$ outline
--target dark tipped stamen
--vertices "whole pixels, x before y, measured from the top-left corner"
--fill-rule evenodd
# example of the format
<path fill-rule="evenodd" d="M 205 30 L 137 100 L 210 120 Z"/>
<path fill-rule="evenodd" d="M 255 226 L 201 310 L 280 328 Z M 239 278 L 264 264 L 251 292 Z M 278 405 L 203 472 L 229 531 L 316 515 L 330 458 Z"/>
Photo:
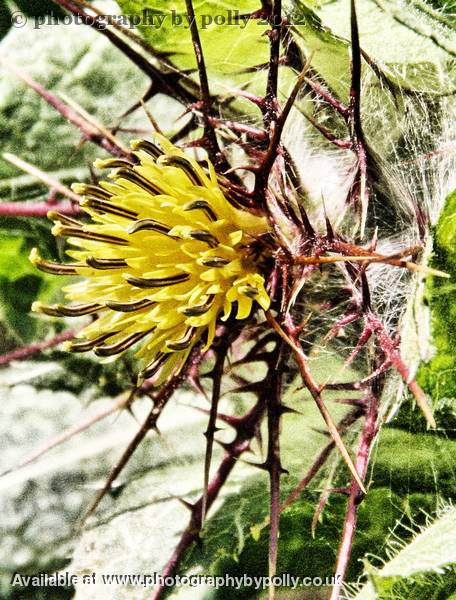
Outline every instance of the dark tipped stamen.
<path fill-rule="evenodd" d="M 186 316 L 200 316 L 206 313 L 210 308 L 214 299 L 212 294 L 204 304 L 194 306 L 181 309 L 182 314 Z"/>
<path fill-rule="evenodd" d="M 58 233 L 58 235 L 68 237 L 72 237 L 91 240 L 92 241 L 98 241 L 110 244 L 116 245 L 120 245 L 124 246 L 130 244 L 126 240 L 117 237 L 83 230 L 82 228 L 70 227 L 63 226 Z"/>
<path fill-rule="evenodd" d="M 95 269 L 100 270 L 108 270 L 115 269 L 124 268 L 128 266 L 125 259 L 121 258 L 105 259 L 100 259 L 92 257 L 88 257 L 86 260 L 87 265 Z"/>
<path fill-rule="evenodd" d="M 216 214 L 210 206 L 206 200 L 201 199 L 197 199 L 190 202 L 184 206 L 184 210 L 187 211 L 198 210 L 202 210 L 206 215 L 210 221 L 215 222 L 218 218 Z"/>
<path fill-rule="evenodd" d="M 143 379 L 147 379 L 154 376 L 164 364 L 170 355 L 165 353 L 159 352 L 156 356 L 155 360 L 146 367 L 140 374 Z"/>
<path fill-rule="evenodd" d="M 58 222 L 65 225 L 80 227 L 81 226 L 81 222 L 66 215 L 64 215 L 55 211 L 49 211 L 46 216 L 51 220 L 56 223 Z"/>
<path fill-rule="evenodd" d="M 77 269 L 86 266 L 83 264 L 66 264 L 54 263 L 40 259 L 35 262 L 35 266 L 41 271 L 47 273 L 56 275 L 75 276 L 79 275 Z"/>
<path fill-rule="evenodd" d="M 188 280 L 190 276 L 186 273 L 182 273 L 173 276 L 162 278 L 142 278 L 136 277 L 129 275 L 126 278 L 127 282 L 131 284 L 132 286 L 144 289 L 156 288 L 179 284 Z"/>
<path fill-rule="evenodd" d="M 59 317 L 63 316 L 72 317 L 77 317 L 92 314 L 102 309 L 101 305 L 94 303 L 89 304 L 84 304 L 69 306 L 60 304 L 48 305 L 40 304 L 39 308 L 39 312 L 51 316 Z"/>
<path fill-rule="evenodd" d="M 69 349 L 73 352 L 86 352 L 91 350 L 95 347 L 102 343 L 107 339 L 118 333 L 117 331 L 113 331 L 115 332 L 106 333 L 91 340 L 80 342 L 72 342 Z"/>
<path fill-rule="evenodd" d="M 219 257 L 212 257 L 208 258 L 200 259 L 199 261 L 202 265 L 210 267 L 220 268 L 230 263 L 230 260 L 225 258 Z"/>
<path fill-rule="evenodd" d="M 171 350 L 176 351 L 180 351 L 188 349 L 192 345 L 194 337 L 194 328 L 189 328 L 181 339 L 174 341 L 166 341 L 166 347 Z"/>
<path fill-rule="evenodd" d="M 102 164 L 102 168 L 127 168 L 131 167 L 133 165 L 129 161 L 122 159 L 112 158 L 114 159 L 107 159 L 99 162 Z"/>
<path fill-rule="evenodd" d="M 120 312 L 133 312 L 141 310 L 150 307 L 154 305 L 153 301 L 146 299 L 141 300 L 127 303 L 115 302 L 106 302 L 106 307 L 112 310 Z"/>
<path fill-rule="evenodd" d="M 187 176 L 192 183 L 197 186 L 204 186 L 204 183 L 196 171 L 193 167 L 191 163 L 187 158 L 179 156 L 163 156 L 160 160 L 160 164 L 177 167 L 184 171 Z"/>
<path fill-rule="evenodd" d="M 146 331 L 138 332 L 127 337 L 120 341 L 113 344 L 109 345 L 98 346 L 94 348 L 94 352 L 97 356 L 102 357 L 106 357 L 115 355 L 120 353 L 126 350 L 132 346 L 137 342 L 150 333 L 151 331 Z"/>
<path fill-rule="evenodd" d="M 258 290 L 256 287 L 250 285 L 246 285 L 239 288 L 239 290 L 242 294 L 252 299 L 256 298 L 258 294 Z"/>
<path fill-rule="evenodd" d="M 142 219 L 137 221 L 131 226 L 127 230 L 128 234 L 133 234 L 140 231 L 150 230 L 167 235 L 171 229 L 164 224 L 159 222 L 152 219 Z"/>
<path fill-rule="evenodd" d="M 134 143 L 134 150 L 142 150 L 151 156 L 156 159 L 164 153 L 160 150 L 157 146 L 151 142 L 146 140 L 140 140 Z"/>
<path fill-rule="evenodd" d="M 81 187 L 81 194 L 85 196 L 90 196 L 102 200 L 110 200 L 111 194 L 106 190 L 99 186 L 86 184 Z"/>
<path fill-rule="evenodd" d="M 160 195 L 164 193 L 162 189 L 140 174 L 136 171 L 131 168 L 119 168 L 115 173 L 115 179 L 124 179 L 134 184 L 145 191 L 153 195 Z"/>
<path fill-rule="evenodd" d="M 192 230 L 189 235 L 193 239 L 207 243 L 211 247 L 217 247 L 219 243 L 217 239 L 209 231 L 203 230 Z"/>
<path fill-rule="evenodd" d="M 105 201 L 96 199 L 88 199 L 82 205 L 95 210 L 104 213 L 111 214 L 129 219 L 129 220 L 136 219 L 138 215 L 137 213 L 131 210 L 121 207 L 110 202 Z"/>

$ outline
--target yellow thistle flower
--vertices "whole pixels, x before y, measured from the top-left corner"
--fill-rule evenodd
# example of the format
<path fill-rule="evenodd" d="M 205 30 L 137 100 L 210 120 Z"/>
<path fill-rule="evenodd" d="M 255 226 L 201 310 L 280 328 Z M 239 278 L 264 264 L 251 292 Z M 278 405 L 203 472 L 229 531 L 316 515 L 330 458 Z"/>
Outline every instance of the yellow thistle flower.
<path fill-rule="evenodd" d="M 157 384 L 182 367 L 194 344 L 204 336 L 205 348 L 211 346 L 215 335 L 217 319 L 228 320 L 236 303 L 236 319 L 246 319 L 256 303 L 267 311 L 270 301 L 257 259 L 258 240 L 270 231 L 266 219 L 235 208 L 225 197 L 219 186 L 213 166 L 208 160 L 207 170 L 161 136 L 157 136 L 161 147 L 144 140 L 131 142 L 138 164 L 116 159 L 95 162 L 97 168 L 111 168 L 111 182 L 102 181 L 99 185 L 74 184 L 73 190 L 82 196 L 82 209 L 91 216 L 93 223 L 85 224 L 56 213 L 48 215 L 54 222 L 53 235 L 67 237 L 70 244 L 78 249 L 66 252 L 77 262 L 61 265 L 44 261 L 34 249 L 30 259 L 41 269 L 55 274 L 83 276 L 84 280 L 64 288 L 67 299 L 76 303 L 70 306 L 35 303 L 31 309 L 53 316 L 78 316 L 98 313 L 98 317 L 78 335 L 84 340 L 67 344 L 70 350 L 82 352 L 92 350 L 101 357 L 115 356 L 141 341 L 141 347 L 137 354 L 143 362 L 142 378 L 152 377 L 160 371 Z"/>

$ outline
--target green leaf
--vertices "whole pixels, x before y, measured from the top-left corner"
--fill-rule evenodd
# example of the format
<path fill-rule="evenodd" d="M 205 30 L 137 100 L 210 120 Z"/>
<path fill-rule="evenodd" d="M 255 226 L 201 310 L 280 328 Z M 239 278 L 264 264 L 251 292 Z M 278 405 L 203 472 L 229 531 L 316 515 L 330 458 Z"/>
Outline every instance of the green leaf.
<path fill-rule="evenodd" d="M 431 265 L 450 274 L 450 279 L 430 278 L 427 287 L 427 293 L 432 315 L 433 342 L 436 349 L 436 355 L 429 363 L 422 365 L 419 374 L 419 381 L 428 392 L 432 394 L 434 401 L 456 397 L 456 309 L 453 299 L 456 289 L 455 285 L 456 277 L 456 190 L 448 198 L 435 230 L 434 257 Z"/>
<path fill-rule="evenodd" d="M 55 95 L 63 94 L 71 98 L 106 126 L 115 126 L 121 114 L 129 108 L 147 89 L 147 81 L 139 70 L 104 38 L 89 28 L 81 25 L 44 25 L 34 30 L 33 23 L 28 23 L 26 27 L 13 29 L 1 44 L 2 53 Z M 102 149 L 92 144 L 81 144 L 81 133 L 53 108 L 4 67 L 0 74 L 0 137 L 4 140 L 1 151 L 15 154 L 58 179 L 68 183 L 88 177 L 87 162 L 105 154 Z M 0 190 L 4 200 L 19 200 L 44 195 L 45 187 L 0 158 Z M 134 115 L 122 122 L 126 126 L 144 126 L 147 120 L 141 111 L 140 116 Z"/>
<path fill-rule="evenodd" d="M 453 91 L 456 85 L 456 73 L 452 67 L 456 53 L 456 36 L 454 30 L 446 28 L 409 3 L 398 4 L 389 0 L 357 0 L 356 5 L 358 18 L 361 46 L 371 58 L 378 62 L 387 77 L 396 83 L 410 89 L 435 93 L 445 93 Z M 350 39 L 349 0 L 336 0 L 335 2 L 325 3 L 318 12 L 323 24 L 330 28 L 334 35 Z M 335 67 L 332 76 L 338 74 Z M 370 73 L 366 68 L 366 76 Z M 327 75 L 322 73 L 326 80 Z"/>
<path fill-rule="evenodd" d="M 227 1 L 221 3 L 210 0 L 195 0 L 194 7 L 212 92 L 226 92 L 226 86 L 236 86 L 247 85 L 254 88 L 264 84 L 266 75 L 262 71 L 246 74 L 242 72 L 248 67 L 253 67 L 266 63 L 269 55 L 269 39 L 264 35 L 267 25 L 263 20 L 236 20 L 236 15 L 247 15 L 259 8 L 257 0 Z M 133 15 L 141 18 L 144 24 L 138 27 L 145 37 L 158 51 L 171 53 L 173 61 L 182 69 L 195 69 L 196 65 L 188 19 L 184 0 L 158 0 L 153 3 L 153 10 L 147 0 L 120 0 L 119 4 L 124 14 Z"/>
<path fill-rule="evenodd" d="M 369 572 L 369 582 L 354 596 L 352 600 L 375 600 L 379 598 L 386 600 L 396 598 L 409 598 L 413 596 L 402 596 L 397 593 L 393 593 L 394 587 L 399 581 L 403 589 L 415 590 L 413 598 L 424 597 L 416 595 L 416 586 L 412 583 L 416 577 L 428 573 L 442 573 L 444 568 L 456 564 L 456 508 L 450 507 L 429 525 L 425 527 L 407 544 L 379 569 L 368 568 Z M 454 592 L 455 578 L 453 572 L 452 585 Z M 445 580 L 443 576 L 441 587 L 445 587 Z M 421 582 L 418 577 L 418 588 Z M 434 581 L 434 592 L 437 587 Z"/>

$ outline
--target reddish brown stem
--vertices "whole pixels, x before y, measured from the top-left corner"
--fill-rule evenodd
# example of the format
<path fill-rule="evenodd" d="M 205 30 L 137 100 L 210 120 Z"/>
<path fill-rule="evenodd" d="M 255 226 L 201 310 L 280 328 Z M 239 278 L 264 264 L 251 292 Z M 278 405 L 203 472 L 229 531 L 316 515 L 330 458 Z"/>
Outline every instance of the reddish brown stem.
<path fill-rule="evenodd" d="M 348 119 L 349 111 L 348 107 L 338 100 L 326 89 L 322 86 L 311 79 L 306 77 L 305 81 L 314 91 L 316 94 L 322 98 L 342 116 L 347 120 Z"/>
<path fill-rule="evenodd" d="M 239 420 L 236 427 L 237 434 L 234 440 L 226 446 L 226 452 L 216 472 L 208 486 L 207 495 L 207 510 L 211 507 L 231 473 L 241 455 L 250 449 L 250 441 L 254 436 L 258 425 L 265 411 L 265 399 L 261 398 L 249 413 Z M 192 505 L 190 521 L 172 555 L 162 573 L 163 579 L 175 574 L 188 548 L 198 539 L 203 505 L 202 495 L 197 502 Z M 151 600 L 159 600 L 166 591 L 165 583 L 159 583 L 152 594 Z"/>
<path fill-rule="evenodd" d="M 363 497 L 360 493 L 358 484 L 353 477 L 350 487 L 348 503 L 341 541 L 338 554 L 338 558 L 335 573 L 335 579 L 336 583 L 332 591 L 331 600 L 338 600 L 348 566 L 356 528 L 358 506 Z M 378 420 L 378 399 L 371 393 L 369 400 L 369 406 L 362 432 L 356 459 L 356 465 L 357 471 L 364 482 L 366 476 L 371 448 L 378 431 L 377 418 Z"/>
<path fill-rule="evenodd" d="M 6 365 L 13 361 L 26 359 L 45 350 L 55 347 L 61 343 L 72 339 L 76 335 L 76 331 L 70 330 L 62 333 L 49 340 L 31 344 L 27 346 L 9 352 L 0 356 L 0 365 Z"/>
<path fill-rule="evenodd" d="M 188 17 L 190 21 L 190 28 L 195 56 L 199 75 L 201 93 L 200 97 L 201 101 L 204 125 L 204 135 L 209 155 L 214 164 L 226 164 L 220 155 L 220 151 L 214 128 L 210 121 L 212 99 L 210 93 L 206 66 L 203 52 L 197 23 L 192 0 L 185 0 Z"/>
<path fill-rule="evenodd" d="M 428 423 L 430 427 L 436 428 L 436 423 L 431 409 L 429 405 L 425 394 L 413 376 L 410 370 L 403 361 L 400 354 L 397 349 L 397 346 L 392 339 L 381 320 L 373 313 L 370 311 L 365 315 L 367 326 L 372 328 L 375 333 L 380 344 L 380 347 L 385 354 L 386 358 L 399 373 L 413 395 L 417 403 Z"/>
<path fill-rule="evenodd" d="M 207 440 L 204 467 L 204 478 L 203 497 L 201 521 L 200 528 L 203 527 L 207 509 L 207 498 L 213 449 L 214 437 L 216 430 L 216 423 L 218 411 L 218 406 L 221 393 L 221 386 L 225 361 L 230 343 L 231 343 L 231 338 L 226 331 L 226 337 L 222 338 L 221 346 L 218 350 L 215 364 L 212 375 L 213 382 L 211 402 L 208 425 L 205 434 Z"/>
<path fill-rule="evenodd" d="M 257 402 L 251 410 L 242 417 L 236 419 L 233 423 L 236 433 L 234 440 L 224 445 L 225 454 L 208 486 L 207 495 L 207 511 L 212 506 L 241 455 L 250 449 L 250 442 L 256 435 L 267 406 L 271 386 L 276 375 L 275 363 L 277 359 L 278 348 L 268 356 L 269 369 L 266 377 L 259 385 L 259 397 Z M 165 578 L 175 574 L 188 548 L 199 538 L 203 504 L 203 494 L 197 502 L 190 507 L 191 515 L 188 525 L 183 533 L 177 546 L 161 574 Z M 151 600 L 157 600 L 162 597 L 166 590 L 164 583 L 159 583 L 154 591 Z"/>
<path fill-rule="evenodd" d="M 177 99 L 185 105 L 194 102 L 196 99 L 194 95 L 186 90 L 179 82 L 180 78 L 186 76 L 177 71 L 173 66 L 173 71 L 166 74 L 156 67 L 146 58 L 127 43 L 113 31 L 104 27 L 103 23 L 88 14 L 70 0 L 52 0 L 57 4 L 64 8 L 73 14 L 80 17 L 85 25 L 91 27 L 103 35 L 144 73 L 151 79 L 156 88 L 155 93 L 162 92 Z"/>
<path fill-rule="evenodd" d="M 0 205 L 0 216 L 15 217 L 34 217 L 39 218 L 46 217 L 48 212 L 56 210 L 63 215 L 72 216 L 79 216 L 84 214 L 80 207 L 78 205 L 67 202 L 55 203 L 39 203 L 17 202 L 2 202 Z"/>
<path fill-rule="evenodd" d="M 266 108 L 265 119 L 266 125 L 270 125 L 277 118 L 277 96 L 278 78 L 282 24 L 282 4 L 281 0 L 274 0 L 270 17 L 271 29 L 269 33 L 270 39 L 270 55 L 268 75 L 266 95 Z"/>
<path fill-rule="evenodd" d="M 271 365 L 273 372 L 271 379 L 271 392 L 268 399 L 268 407 L 267 411 L 268 421 L 268 451 L 266 465 L 269 471 L 270 485 L 270 518 L 268 575 L 271 579 L 275 577 L 277 568 L 278 548 L 280 517 L 280 479 L 283 473 L 283 469 L 281 464 L 280 443 L 280 426 L 282 410 L 281 396 L 282 392 L 282 376 L 286 353 L 283 342 L 281 343 L 277 365 Z M 271 583 L 269 587 L 269 600 L 274 600 L 275 596 L 275 586 Z"/>
<path fill-rule="evenodd" d="M 364 486 L 362 482 L 329 411 L 328 410 L 321 394 L 322 389 L 315 380 L 309 368 L 308 361 L 301 344 L 299 340 L 296 336 L 296 328 L 293 323 L 287 323 L 287 332 L 285 332 L 272 316 L 270 312 L 266 312 L 266 316 L 267 320 L 274 329 L 291 348 L 303 382 L 313 398 L 340 453 L 344 461 L 359 485 L 361 491 L 365 492 Z"/>

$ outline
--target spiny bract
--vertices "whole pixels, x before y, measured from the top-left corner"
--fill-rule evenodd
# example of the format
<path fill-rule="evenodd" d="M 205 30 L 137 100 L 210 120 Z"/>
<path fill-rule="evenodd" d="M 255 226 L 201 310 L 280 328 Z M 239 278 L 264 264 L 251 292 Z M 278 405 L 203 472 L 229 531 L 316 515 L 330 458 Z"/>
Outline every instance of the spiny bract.
<path fill-rule="evenodd" d="M 213 343 L 217 319 L 227 320 L 237 303 L 236 319 L 245 319 L 251 314 L 254 302 L 267 310 L 271 304 L 257 257 L 258 240 L 270 231 L 266 219 L 236 208 L 227 200 L 220 187 L 212 164 L 207 160 L 207 170 L 161 136 L 157 136 L 162 150 L 152 143 L 144 140 L 131 142 L 137 164 L 115 159 L 95 162 L 97 168 L 112 168 L 110 175 L 113 182 L 102 181 L 97 185 L 75 184 L 73 190 L 82 196 L 81 206 L 95 223 L 85 224 L 56 213 L 48 215 L 55 221 L 53 235 L 69 237 L 69 244 L 79 249 L 67 251 L 76 263 L 60 265 L 44 261 L 34 249 L 30 259 L 42 270 L 56 274 L 82 276 L 84 280 L 64 288 L 68 300 L 78 303 L 69 306 L 34 304 L 33 310 L 53 316 L 78 316 L 99 313 L 99 317 L 77 335 L 84 341 L 68 343 L 68 349 L 82 352 L 92 350 L 101 357 L 117 355 L 142 340 L 138 355 L 142 361 L 141 378 L 151 377 L 161 371 L 156 383 L 163 381 L 172 372 L 182 367 L 194 344 L 205 334 L 206 349 Z"/>

